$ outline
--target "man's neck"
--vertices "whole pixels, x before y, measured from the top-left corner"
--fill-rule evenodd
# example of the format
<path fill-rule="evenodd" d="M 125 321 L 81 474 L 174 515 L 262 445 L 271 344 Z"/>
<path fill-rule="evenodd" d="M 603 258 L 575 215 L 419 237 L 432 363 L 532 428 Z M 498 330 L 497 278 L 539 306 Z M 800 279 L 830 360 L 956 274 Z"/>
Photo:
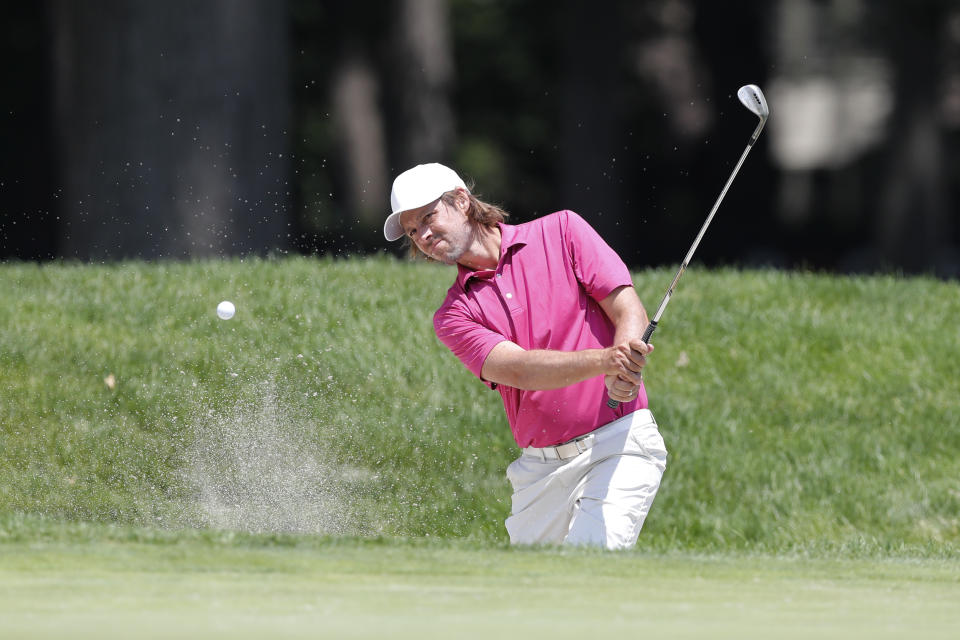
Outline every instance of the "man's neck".
<path fill-rule="evenodd" d="M 467 268 L 474 271 L 489 270 L 495 269 L 499 263 L 502 237 L 499 226 L 488 227 L 484 226 L 477 229 L 476 237 L 471 250 L 465 253 L 458 262 Z"/>

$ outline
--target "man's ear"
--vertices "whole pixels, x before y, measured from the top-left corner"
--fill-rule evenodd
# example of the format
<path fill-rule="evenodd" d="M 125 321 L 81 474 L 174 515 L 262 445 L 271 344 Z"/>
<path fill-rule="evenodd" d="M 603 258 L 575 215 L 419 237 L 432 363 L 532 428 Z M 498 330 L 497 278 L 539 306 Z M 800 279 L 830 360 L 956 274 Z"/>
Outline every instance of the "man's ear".
<path fill-rule="evenodd" d="M 462 213 L 466 214 L 469 210 L 470 205 L 468 192 L 462 188 L 458 187 L 456 190 L 456 194 L 455 203 L 457 207 Z"/>

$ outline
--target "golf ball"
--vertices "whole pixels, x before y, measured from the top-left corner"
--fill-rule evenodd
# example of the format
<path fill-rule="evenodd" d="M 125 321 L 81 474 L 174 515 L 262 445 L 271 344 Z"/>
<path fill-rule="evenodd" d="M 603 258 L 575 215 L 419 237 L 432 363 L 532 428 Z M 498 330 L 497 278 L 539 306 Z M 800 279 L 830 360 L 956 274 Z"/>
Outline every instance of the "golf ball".
<path fill-rule="evenodd" d="M 218 317 L 224 320 L 227 320 L 233 317 L 235 313 L 235 305 L 231 302 L 226 300 L 219 303 L 216 310 Z"/>

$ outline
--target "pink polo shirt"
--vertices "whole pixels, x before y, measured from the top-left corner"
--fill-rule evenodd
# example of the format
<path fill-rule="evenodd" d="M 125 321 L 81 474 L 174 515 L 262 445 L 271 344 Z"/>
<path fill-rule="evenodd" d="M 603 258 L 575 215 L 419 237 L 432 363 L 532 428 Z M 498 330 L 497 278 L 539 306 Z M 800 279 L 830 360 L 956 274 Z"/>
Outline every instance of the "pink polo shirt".
<path fill-rule="evenodd" d="M 501 224 L 501 256 L 495 271 L 474 272 L 460 265 L 456 280 L 433 319 L 437 337 L 479 378 L 486 358 L 497 343 L 508 339 L 527 350 L 538 349 L 569 351 L 608 347 L 613 343 L 614 327 L 597 303 L 618 287 L 632 284 L 628 268 L 585 220 L 572 211 L 561 211 L 518 226 Z M 484 382 L 500 392 L 514 437 L 520 447 L 553 445 L 575 438 L 629 413 L 648 406 L 643 386 L 635 400 L 610 410 L 603 375 L 561 389 L 530 391 Z"/>

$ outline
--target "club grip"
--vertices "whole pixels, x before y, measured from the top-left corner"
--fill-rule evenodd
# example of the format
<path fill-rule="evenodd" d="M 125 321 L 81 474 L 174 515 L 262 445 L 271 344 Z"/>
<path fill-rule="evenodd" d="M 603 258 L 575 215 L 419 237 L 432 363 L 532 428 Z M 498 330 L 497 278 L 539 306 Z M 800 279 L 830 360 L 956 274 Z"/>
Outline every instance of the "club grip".
<path fill-rule="evenodd" d="M 651 320 L 648 325 L 641 339 L 644 343 L 649 344 L 650 338 L 656 329 L 658 324 L 657 320 Z"/>
<path fill-rule="evenodd" d="M 649 344 L 650 338 L 656 329 L 658 322 L 652 319 L 646 328 L 642 337 L 642 342 Z M 614 409 L 619 405 L 618 401 L 612 399 L 608 399 L 607 404 L 608 408 Z"/>

